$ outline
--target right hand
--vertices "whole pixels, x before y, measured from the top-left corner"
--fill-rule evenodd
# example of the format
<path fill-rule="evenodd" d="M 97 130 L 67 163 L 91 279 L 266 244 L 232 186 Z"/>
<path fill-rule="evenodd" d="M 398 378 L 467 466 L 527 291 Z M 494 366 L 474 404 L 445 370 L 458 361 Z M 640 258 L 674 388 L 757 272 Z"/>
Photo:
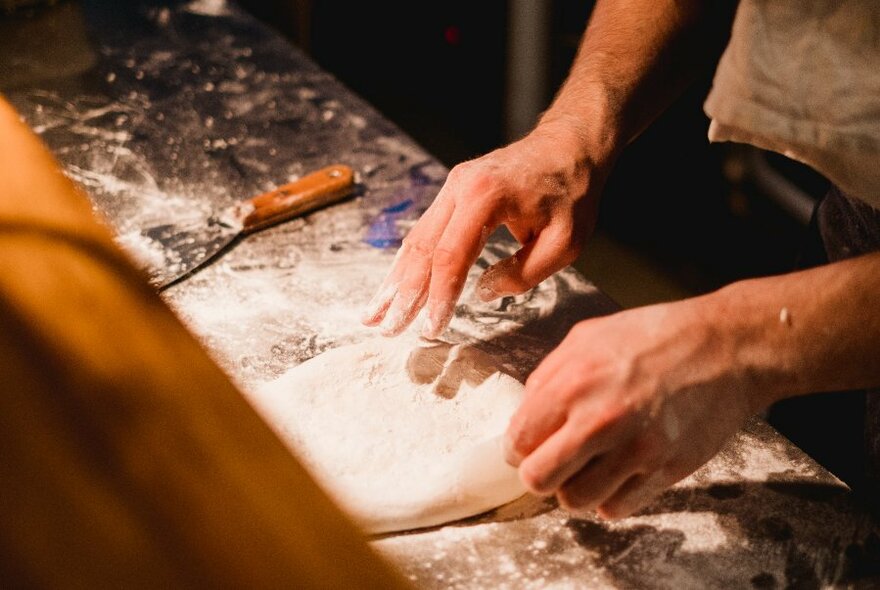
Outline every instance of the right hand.
<path fill-rule="evenodd" d="M 500 225 L 505 225 L 522 246 L 515 254 L 491 266 L 480 278 L 477 291 L 483 301 L 525 292 L 576 259 L 583 243 L 594 228 L 599 193 L 606 176 L 607 166 L 600 166 L 582 154 L 581 140 L 572 129 L 556 125 L 541 125 L 519 141 L 453 168 L 437 197 L 404 240 L 391 269 L 361 320 L 370 327 L 381 324 L 383 334 L 391 336 L 401 333 L 427 303 L 428 311 L 422 335 L 428 338 L 438 338 L 450 321 L 470 268 L 476 261 L 490 234 Z"/>

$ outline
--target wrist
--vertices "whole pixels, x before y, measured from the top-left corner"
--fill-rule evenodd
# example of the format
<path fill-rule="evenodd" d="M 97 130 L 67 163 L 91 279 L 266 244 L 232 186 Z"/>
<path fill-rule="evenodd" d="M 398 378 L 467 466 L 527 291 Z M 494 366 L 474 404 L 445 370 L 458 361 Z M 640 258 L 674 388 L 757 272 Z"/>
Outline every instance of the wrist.
<path fill-rule="evenodd" d="M 608 124 L 606 118 L 599 115 L 575 114 L 559 108 L 552 108 L 543 114 L 532 133 L 539 135 L 550 135 L 560 144 L 561 148 L 569 151 L 582 164 L 592 170 L 601 171 L 607 175 L 625 145 L 619 138 L 614 126 Z"/>
<path fill-rule="evenodd" d="M 726 361 L 730 366 L 732 385 L 743 390 L 753 411 L 760 412 L 779 400 L 792 396 L 797 388 L 796 372 L 785 345 L 785 333 L 788 329 L 786 311 L 768 304 L 763 299 L 760 287 L 752 281 L 739 281 L 702 297 L 701 314 L 712 326 L 718 338 L 719 348 L 725 351 Z"/>

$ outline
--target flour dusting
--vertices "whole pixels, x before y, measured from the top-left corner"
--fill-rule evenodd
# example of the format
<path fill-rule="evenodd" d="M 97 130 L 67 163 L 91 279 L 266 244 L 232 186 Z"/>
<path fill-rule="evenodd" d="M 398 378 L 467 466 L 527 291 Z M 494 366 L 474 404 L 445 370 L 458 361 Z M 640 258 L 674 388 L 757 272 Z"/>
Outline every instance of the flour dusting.
<path fill-rule="evenodd" d="M 321 483 L 372 533 L 401 530 L 434 525 L 475 514 L 512 500 L 525 493 L 516 471 L 505 463 L 498 439 L 521 400 L 523 386 L 500 371 L 492 357 L 474 348 L 444 343 L 380 338 L 328 351 L 254 391 L 250 398 Z"/>

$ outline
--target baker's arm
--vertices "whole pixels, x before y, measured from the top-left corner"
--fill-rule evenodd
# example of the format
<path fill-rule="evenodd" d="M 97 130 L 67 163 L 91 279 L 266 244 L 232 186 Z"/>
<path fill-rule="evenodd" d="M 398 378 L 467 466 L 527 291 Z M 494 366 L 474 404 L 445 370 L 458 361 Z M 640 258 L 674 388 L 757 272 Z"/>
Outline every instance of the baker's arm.
<path fill-rule="evenodd" d="M 372 553 L 356 530 L 322 492 L 114 244 L 108 231 L 93 218 L 88 200 L 64 176 L 47 151 L 0 96 L 0 446 L 0 579 L 9 587 L 225 587 L 384 588 L 405 586 L 394 572 Z"/>
<path fill-rule="evenodd" d="M 606 177 L 621 150 L 670 102 L 699 68 L 714 59 L 730 25 L 727 3 L 708 3 L 701 0 L 600 0 L 594 9 L 570 75 L 536 128 L 522 140 L 454 168 L 431 207 L 409 233 L 389 274 L 364 315 L 364 324 L 381 325 L 384 333 L 394 336 L 405 329 L 423 306 L 429 307 L 423 334 L 436 338 L 449 322 L 466 277 L 491 232 L 503 223 L 523 246 L 521 250 L 486 271 L 479 285 L 479 295 L 486 300 L 527 290 L 574 260 L 593 229 L 600 193 Z"/>
<path fill-rule="evenodd" d="M 702 297 L 636 309 L 580 323 L 528 378 L 525 399 L 508 428 L 509 455 L 527 486 L 540 494 L 556 494 L 563 506 L 580 513 L 597 508 L 605 516 L 618 517 L 628 515 L 711 458 L 748 417 L 780 399 L 808 393 L 880 386 L 880 252 L 796 273 L 739 282 Z"/>

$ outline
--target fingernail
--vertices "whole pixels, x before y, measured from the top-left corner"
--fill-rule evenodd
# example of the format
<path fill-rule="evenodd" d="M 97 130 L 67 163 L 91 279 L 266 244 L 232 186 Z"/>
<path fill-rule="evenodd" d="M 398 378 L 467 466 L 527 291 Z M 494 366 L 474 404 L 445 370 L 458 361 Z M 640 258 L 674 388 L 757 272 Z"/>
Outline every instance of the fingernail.
<path fill-rule="evenodd" d="M 368 307 L 361 313 L 360 320 L 362 324 L 369 325 L 375 322 L 375 320 L 377 313 L 373 307 Z"/>
<path fill-rule="evenodd" d="M 421 334 L 423 338 L 430 339 L 434 338 L 433 334 L 434 332 L 433 324 L 431 320 L 430 315 L 424 319 L 422 327 Z"/>
<path fill-rule="evenodd" d="M 482 301 L 487 302 L 497 298 L 499 294 L 494 287 L 496 282 L 497 272 L 497 266 L 490 266 L 480 277 L 476 287 L 477 295 Z"/>
<path fill-rule="evenodd" d="M 507 289 L 500 288 L 499 284 L 502 280 L 504 276 L 505 261 L 503 261 L 491 267 L 481 276 L 477 285 L 477 294 L 480 299 L 486 303 L 505 296 L 515 295 L 516 293 Z"/>
<path fill-rule="evenodd" d="M 404 293 L 398 290 L 389 304 L 383 320 L 381 323 L 381 329 L 384 336 L 395 336 L 403 332 L 406 328 L 413 320 L 419 304 L 420 292 L 410 292 Z"/>
<path fill-rule="evenodd" d="M 478 297 L 484 302 L 490 302 L 496 299 L 500 296 L 497 292 L 487 285 L 482 285 L 482 284 L 478 286 Z"/>
<path fill-rule="evenodd" d="M 394 305 L 393 302 L 380 325 L 381 329 L 381 333 L 385 336 L 395 336 L 401 332 L 403 328 L 402 324 L 403 320 L 404 314 L 399 305 Z"/>
<path fill-rule="evenodd" d="M 514 450 L 512 440 L 507 436 L 503 436 L 503 452 L 504 460 L 510 465 L 514 467 L 518 467 L 521 461 L 517 454 Z"/>
<path fill-rule="evenodd" d="M 396 291 L 396 287 L 392 285 L 381 289 L 374 295 L 368 303 L 361 317 L 361 322 L 368 325 L 376 323 L 377 317 L 385 306 L 394 296 Z"/>
<path fill-rule="evenodd" d="M 422 334 L 425 338 L 434 339 L 438 338 L 446 328 L 454 315 L 455 305 L 453 301 L 438 302 L 430 303 Z"/>

